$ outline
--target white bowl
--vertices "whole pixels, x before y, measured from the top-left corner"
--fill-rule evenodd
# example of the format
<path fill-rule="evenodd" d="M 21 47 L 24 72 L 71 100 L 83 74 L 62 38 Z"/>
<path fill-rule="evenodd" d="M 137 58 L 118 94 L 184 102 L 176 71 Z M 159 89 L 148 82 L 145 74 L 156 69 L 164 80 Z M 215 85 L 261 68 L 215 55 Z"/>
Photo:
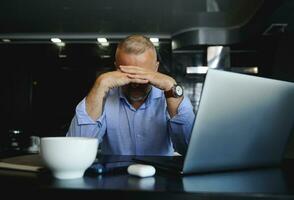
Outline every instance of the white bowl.
<path fill-rule="evenodd" d="M 51 171 L 54 177 L 61 179 L 67 179 L 80 178 L 84 175 L 85 171 L 95 160 L 98 148 L 98 138 L 74 137 L 41 137 L 40 154 L 42 159 L 44 163 Z"/>

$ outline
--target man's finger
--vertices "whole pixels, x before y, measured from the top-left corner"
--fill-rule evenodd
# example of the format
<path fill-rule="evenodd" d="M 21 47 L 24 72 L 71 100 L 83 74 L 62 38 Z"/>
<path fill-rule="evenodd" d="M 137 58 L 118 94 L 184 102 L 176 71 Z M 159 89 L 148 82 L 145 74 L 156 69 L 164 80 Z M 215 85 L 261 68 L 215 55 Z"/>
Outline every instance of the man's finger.
<path fill-rule="evenodd" d="M 149 82 L 148 80 L 144 79 L 134 79 L 136 78 L 132 79 L 131 80 L 132 83 L 145 84 Z"/>
<path fill-rule="evenodd" d="M 126 69 L 122 68 L 121 71 L 125 73 L 134 74 L 143 74 L 143 72 L 141 71 L 139 71 L 135 69 Z"/>
<path fill-rule="evenodd" d="M 144 69 L 143 71 L 141 67 L 131 66 L 120 66 L 120 70 L 126 73 L 136 74 L 140 74 L 145 73 Z"/>
<path fill-rule="evenodd" d="M 138 66 L 126 65 L 120 65 L 119 68 L 130 69 L 140 70 L 138 71 L 143 70 L 143 68 Z"/>
<path fill-rule="evenodd" d="M 134 79 L 140 79 L 149 80 L 148 76 L 145 74 L 127 74 L 128 77 Z"/>

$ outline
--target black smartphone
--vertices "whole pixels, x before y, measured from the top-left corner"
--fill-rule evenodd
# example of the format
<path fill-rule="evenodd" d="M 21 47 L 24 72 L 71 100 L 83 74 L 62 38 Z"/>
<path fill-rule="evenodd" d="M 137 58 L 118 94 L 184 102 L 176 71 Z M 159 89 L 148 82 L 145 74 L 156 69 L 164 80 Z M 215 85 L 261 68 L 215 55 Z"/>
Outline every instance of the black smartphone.
<path fill-rule="evenodd" d="M 111 162 L 107 163 L 95 162 L 86 170 L 87 173 L 94 174 L 101 174 L 113 172 L 117 172 L 126 171 L 128 166 L 134 163 L 135 162 L 125 161 L 118 161 L 116 162 Z"/>

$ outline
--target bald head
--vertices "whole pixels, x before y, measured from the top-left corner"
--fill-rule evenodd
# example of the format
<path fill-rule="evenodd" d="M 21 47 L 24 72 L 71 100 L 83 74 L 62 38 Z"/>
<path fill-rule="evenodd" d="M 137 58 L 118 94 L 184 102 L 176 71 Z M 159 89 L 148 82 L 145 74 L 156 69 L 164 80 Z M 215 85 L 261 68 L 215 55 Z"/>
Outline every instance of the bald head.
<path fill-rule="evenodd" d="M 156 59 L 156 51 L 154 46 L 150 39 L 142 35 L 132 35 L 127 37 L 118 44 L 115 57 L 117 61 L 119 55 L 117 54 L 121 53 L 128 54 L 139 55 L 144 53 L 147 51 L 151 51 L 149 52 L 153 54 L 154 59 Z"/>
<path fill-rule="evenodd" d="M 135 66 L 143 68 L 147 70 L 154 71 L 158 71 L 159 62 L 157 62 L 157 57 L 155 48 L 152 42 L 147 37 L 140 35 L 131 35 L 126 38 L 119 43 L 116 50 L 115 60 L 115 65 L 118 67 L 122 65 L 125 66 Z M 124 93 L 129 100 L 133 102 L 143 100 L 150 91 L 151 89 L 151 84 L 136 84 L 132 83 L 121 87 Z"/>

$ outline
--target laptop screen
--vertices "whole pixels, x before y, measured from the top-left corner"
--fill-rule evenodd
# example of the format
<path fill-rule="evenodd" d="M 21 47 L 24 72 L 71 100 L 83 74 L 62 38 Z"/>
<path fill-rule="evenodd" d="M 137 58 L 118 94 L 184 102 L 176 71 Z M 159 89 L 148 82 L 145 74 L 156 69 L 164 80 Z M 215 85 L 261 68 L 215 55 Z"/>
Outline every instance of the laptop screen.
<path fill-rule="evenodd" d="M 184 173 L 233 169 L 277 164 L 281 161 L 289 135 L 293 127 L 294 119 L 294 83 L 236 73 L 210 69 L 207 74 L 197 115 L 195 121 L 184 165 Z"/>

